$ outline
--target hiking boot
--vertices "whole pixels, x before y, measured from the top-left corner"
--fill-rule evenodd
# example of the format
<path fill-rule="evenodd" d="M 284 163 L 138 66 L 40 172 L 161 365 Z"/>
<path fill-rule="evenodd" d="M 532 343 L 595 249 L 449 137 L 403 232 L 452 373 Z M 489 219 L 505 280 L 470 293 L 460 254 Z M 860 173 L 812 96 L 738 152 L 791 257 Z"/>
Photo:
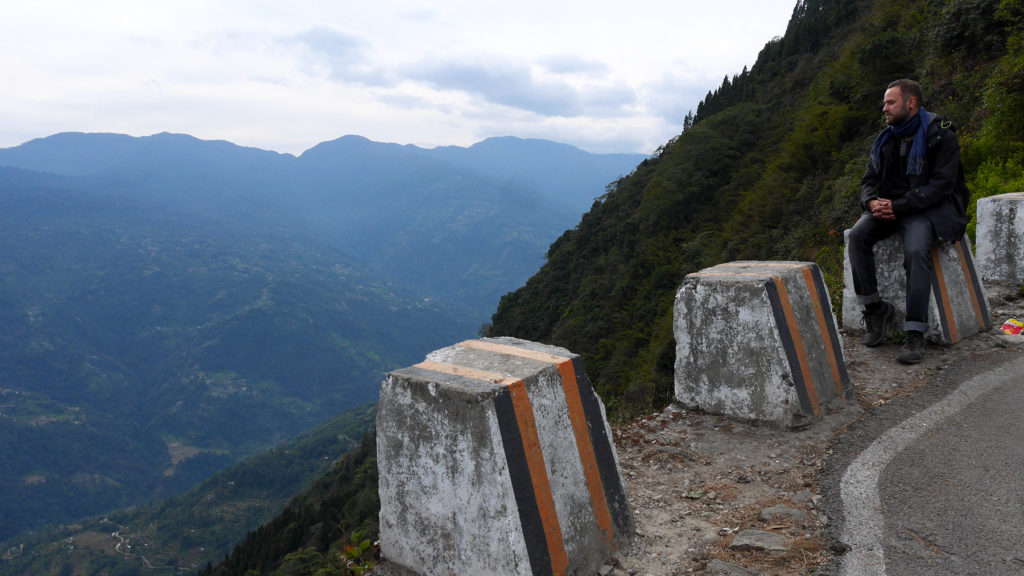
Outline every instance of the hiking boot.
<path fill-rule="evenodd" d="M 897 358 L 897 362 L 910 365 L 919 363 L 924 359 L 925 345 L 924 336 L 922 332 L 914 331 L 908 331 L 906 335 L 906 340 L 900 354 Z"/>
<path fill-rule="evenodd" d="M 886 334 L 887 327 L 894 314 L 894 309 L 892 305 L 886 302 L 882 301 L 877 309 L 870 311 L 865 310 L 863 313 L 863 319 L 866 329 L 866 333 L 862 340 L 863 344 L 868 347 L 875 347 L 882 343 Z"/>

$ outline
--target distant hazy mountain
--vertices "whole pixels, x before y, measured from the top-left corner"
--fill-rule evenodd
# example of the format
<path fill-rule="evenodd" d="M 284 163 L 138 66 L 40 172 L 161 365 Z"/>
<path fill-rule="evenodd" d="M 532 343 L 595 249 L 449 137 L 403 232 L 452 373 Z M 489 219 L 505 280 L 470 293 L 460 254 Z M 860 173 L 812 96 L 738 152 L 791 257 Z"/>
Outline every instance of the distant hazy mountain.
<path fill-rule="evenodd" d="M 540 265 L 547 245 L 580 216 L 562 195 L 580 197 L 585 186 L 532 186 L 546 167 L 531 150 L 550 148 L 548 156 L 564 153 L 567 165 L 586 166 L 587 153 L 546 142 L 500 139 L 469 148 L 429 150 L 346 137 L 319 145 L 298 157 L 167 133 L 141 138 L 112 134 L 60 134 L 0 151 L 0 446 L 0 542 L 20 530 L 160 498 L 180 491 L 246 454 L 294 436 L 341 411 L 375 400 L 383 372 L 421 359 L 426 352 L 474 335 L 500 295 L 516 287 Z M 606 168 L 609 181 L 630 168 Z M 568 176 L 553 172 L 549 182 L 561 182 Z"/>
<path fill-rule="evenodd" d="M 355 135 L 320 144 L 298 157 L 167 133 L 138 139 L 122 135 L 66 133 L 0 151 L 0 164 L 63 175 L 79 176 L 94 189 L 135 198 L 145 198 L 222 220 L 266 226 L 289 226 L 330 242 L 380 275 L 415 286 L 421 294 L 462 304 L 482 321 L 488 317 L 503 294 L 520 286 L 540 265 L 550 241 L 575 224 L 608 183 L 632 171 L 644 155 L 594 155 L 566 145 L 540 140 L 493 138 L 467 148 L 451 147 L 431 149 L 373 142 Z"/>
<path fill-rule="evenodd" d="M 427 155 L 475 170 L 488 176 L 500 178 L 536 190 L 549 200 L 562 203 L 577 215 L 589 210 L 594 200 L 605 193 L 605 188 L 613 181 L 632 172 L 646 156 L 634 154 L 592 154 L 569 145 L 543 140 L 501 137 L 488 139 L 466 148 L 448 146 L 422 151 Z"/>

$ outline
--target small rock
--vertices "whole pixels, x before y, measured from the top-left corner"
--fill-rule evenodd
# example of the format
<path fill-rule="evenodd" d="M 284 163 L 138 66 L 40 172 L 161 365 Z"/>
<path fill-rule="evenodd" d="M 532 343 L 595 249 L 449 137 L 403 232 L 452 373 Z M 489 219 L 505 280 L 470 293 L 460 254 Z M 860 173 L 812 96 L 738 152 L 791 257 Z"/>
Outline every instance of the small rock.
<path fill-rule="evenodd" d="M 754 550 L 784 552 L 789 549 L 786 545 L 786 538 L 781 535 L 769 532 L 758 530 L 744 530 L 736 535 L 730 547 L 731 549 L 740 550 Z"/>
<path fill-rule="evenodd" d="M 761 510 L 758 517 L 761 522 L 774 522 L 782 520 L 789 521 L 800 524 L 806 522 L 807 518 L 806 512 L 788 507 L 783 505 L 777 505 Z"/>
<path fill-rule="evenodd" d="M 756 576 L 755 573 L 748 570 L 740 566 L 716 559 L 709 561 L 705 570 L 705 573 L 710 576 Z"/>
<path fill-rule="evenodd" d="M 1001 342 L 1005 345 L 1020 345 L 1024 344 L 1024 336 L 1020 335 L 1008 335 L 1004 334 L 999 336 Z"/>
<path fill-rule="evenodd" d="M 710 545 L 714 545 L 722 538 L 714 532 L 703 532 L 700 536 L 700 540 L 703 544 Z"/>
<path fill-rule="evenodd" d="M 808 490 L 799 490 L 792 498 L 793 503 L 798 504 L 807 504 L 813 502 L 814 498 L 816 495 L 812 492 Z"/>
<path fill-rule="evenodd" d="M 845 543 L 840 541 L 835 540 L 829 543 L 829 548 L 833 553 L 837 555 L 841 555 L 845 554 L 851 550 L 851 547 Z"/>

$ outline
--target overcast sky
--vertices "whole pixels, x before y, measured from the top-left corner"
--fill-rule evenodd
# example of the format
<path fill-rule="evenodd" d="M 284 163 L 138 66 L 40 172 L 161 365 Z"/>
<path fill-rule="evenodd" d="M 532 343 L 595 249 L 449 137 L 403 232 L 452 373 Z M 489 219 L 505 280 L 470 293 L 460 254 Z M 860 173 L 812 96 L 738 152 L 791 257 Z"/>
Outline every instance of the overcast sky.
<path fill-rule="evenodd" d="M 96 0 L 0 0 L 0 148 L 64 131 L 113 132 L 141 136 L 168 131 L 294 154 L 350 133 L 379 141 L 433 147 L 440 145 L 467 146 L 488 137 L 509 135 L 566 142 L 592 152 L 651 152 L 680 131 L 684 115 L 727 76 L 753 64 L 762 46 L 784 32 L 797 0 L 523 0 L 504 2 L 481 0 L 178 0 L 171 2 Z"/>

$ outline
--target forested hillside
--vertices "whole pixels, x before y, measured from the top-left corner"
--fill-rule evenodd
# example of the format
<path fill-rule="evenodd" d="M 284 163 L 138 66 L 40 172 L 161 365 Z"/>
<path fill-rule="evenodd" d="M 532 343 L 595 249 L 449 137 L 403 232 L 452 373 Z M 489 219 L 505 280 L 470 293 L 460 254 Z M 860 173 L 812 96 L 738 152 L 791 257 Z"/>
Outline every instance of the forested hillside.
<path fill-rule="evenodd" d="M 188 492 L 152 506 L 123 510 L 75 524 L 45 530 L 20 540 L 18 546 L 9 548 L 0 563 L 0 575 L 95 574 L 127 575 L 149 572 L 158 575 L 191 572 L 225 556 L 247 532 L 278 515 L 293 495 L 304 490 L 331 470 L 363 452 L 368 442 L 372 446 L 372 436 L 362 439 L 372 429 L 376 405 L 367 405 L 357 409 L 341 413 L 326 423 L 272 450 L 258 454 L 212 476 Z"/>
<path fill-rule="evenodd" d="M 254 231 L 244 225 L 83 189 L 74 181 L 0 167 L 0 439 L 0 542 L 22 531 L 165 498 L 182 491 L 247 454 L 276 445 L 348 409 L 374 401 L 382 373 L 477 327 L 379 280 L 331 248 L 280 229 Z"/>
<path fill-rule="evenodd" d="M 969 181 L 975 197 L 1024 189 L 1024 4 L 1019 0 L 910 1 L 897 3 L 871 0 L 800 0 L 785 35 L 766 45 L 751 68 L 726 79 L 683 120 L 685 130 L 631 175 L 617 181 L 580 221 L 549 248 L 546 264 L 523 288 L 503 297 L 488 334 L 509 335 L 561 345 L 585 356 L 587 370 L 613 414 L 624 416 L 662 406 L 671 400 L 674 353 L 671 316 L 675 291 L 685 274 L 722 262 L 744 259 L 816 261 L 825 273 L 834 300 L 841 296 L 842 232 L 858 218 L 859 183 L 873 138 L 883 126 L 880 99 L 889 81 L 906 76 L 920 81 L 926 90 L 926 109 L 946 115 L 957 124 Z"/>
<path fill-rule="evenodd" d="M 367 433 L 358 449 L 349 453 L 327 474 L 318 480 L 308 491 L 292 500 L 277 518 L 252 532 L 216 567 L 210 565 L 200 572 L 200 576 L 222 576 L 238 574 L 309 574 L 332 575 L 361 574 L 374 555 L 371 545 L 377 534 L 380 504 L 377 491 L 376 444 L 374 435 Z"/>

